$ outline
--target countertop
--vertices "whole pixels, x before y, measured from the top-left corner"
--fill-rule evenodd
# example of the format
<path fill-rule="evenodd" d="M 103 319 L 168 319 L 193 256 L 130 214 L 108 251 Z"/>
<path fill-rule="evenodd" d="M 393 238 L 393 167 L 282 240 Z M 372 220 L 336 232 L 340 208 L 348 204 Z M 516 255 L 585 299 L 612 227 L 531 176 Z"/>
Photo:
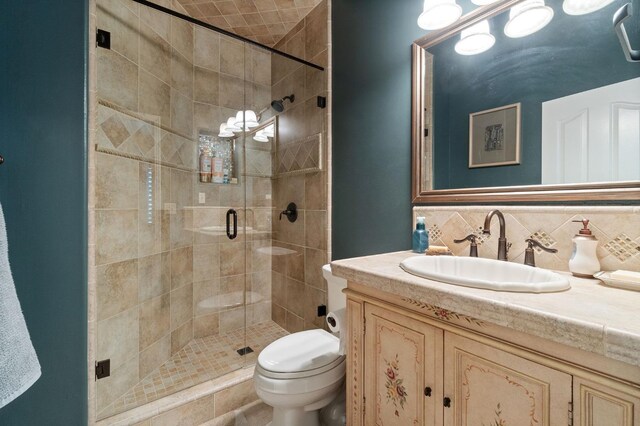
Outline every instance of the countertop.
<path fill-rule="evenodd" d="M 465 287 L 437 282 L 409 274 L 400 268 L 400 262 L 410 256 L 421 256 L 408 251 L 404 251 L 335 261 L 331 263 L 333 275 L 366 285 L 374 289 L 428 303 L 448 310 L 598 354 L 640 367 L 640 292 L 605 287 L 599 280 L 577 278 L 570 275 L 571 289 L 563 292 L 538 294 L 503 292 Z"/>

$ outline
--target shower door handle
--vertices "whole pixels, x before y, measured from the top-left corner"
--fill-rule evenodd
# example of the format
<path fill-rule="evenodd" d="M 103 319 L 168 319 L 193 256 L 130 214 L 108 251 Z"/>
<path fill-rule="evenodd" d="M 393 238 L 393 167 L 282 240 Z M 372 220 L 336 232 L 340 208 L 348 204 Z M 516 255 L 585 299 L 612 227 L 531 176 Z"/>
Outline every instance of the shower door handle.
<path fill-rule="evenodd" d="M 228 238 L 232 240 L 236 238 L 237 236 L 237 212 L 233 209 L 229 209 L 226 214 L 226 231 Z M 231 231 L 231 216 L 233 216 L 233 231 Z"/>

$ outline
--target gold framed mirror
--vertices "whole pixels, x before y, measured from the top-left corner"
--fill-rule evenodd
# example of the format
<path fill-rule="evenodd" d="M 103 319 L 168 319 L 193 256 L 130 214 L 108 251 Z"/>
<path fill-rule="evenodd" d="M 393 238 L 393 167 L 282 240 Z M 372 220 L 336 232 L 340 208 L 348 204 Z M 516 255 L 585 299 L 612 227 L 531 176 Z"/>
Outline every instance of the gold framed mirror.
<path fill-rule="evenodd" d="M 445 29 L 432 31 L 414 42 L 412 49 L 412 196 L 414 204 L 431 203 L 611 201 L 640 200 L 640 89 L 640 63 L 627 62 L 612 24 L 612 14 L 627 2 L 632 2 L 640 11 L 640 0 L 615 1 L 597 12 L 576 16 L 563 11 L 563 0 L 546 0 L 546 7 L 553 10 L 551 22 L 534 35 L 514 38 L 503 33 L 503 29 L 527 0 L 501 0 L 471 10 Z M 474 32 L 489 21 L 495 44 L 488 50 L 476 55 L 461 55 L 454 46 L 468 34 Z M 490 159 L 507 152 L 516 125 L 521 161 L 473 160 L 475 165 L 486 161 L 487 167 L 472 167 L 472 152 Z M 592 107 L 608 117 L 606 125 L 599 125 L 594 112 L 582 104 L 593 97 L 612 100 L 607 104 Z M 500 112 L 515 104 L 523 104 L 517 120 L 505 118 Z M 470 118 L 489 111 L 499 112 L 478 124 L 479 129 L 470 128 Z M 626 26 L 640 35 L 640 16 Z M 521 94 L 515 89 L 514 80 L 519 78 L 525 89 Z M 581 64 L 586 52 L 588 65 Z M 601 135 L 608 135 L 610 140 L 605 143 Z M 631 92 L 634 99 L 624 97 Z M 542 56 L 548 50 L 549 57 Z"/>

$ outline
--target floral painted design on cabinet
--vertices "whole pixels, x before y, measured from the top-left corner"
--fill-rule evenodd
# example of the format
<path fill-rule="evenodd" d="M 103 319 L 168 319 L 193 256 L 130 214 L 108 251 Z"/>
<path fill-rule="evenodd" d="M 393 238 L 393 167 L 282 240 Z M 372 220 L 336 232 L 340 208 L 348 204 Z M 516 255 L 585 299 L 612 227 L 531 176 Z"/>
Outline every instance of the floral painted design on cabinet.
<path fill-rule="evenodd" d="M 398 418 L 400 415 L 398 409 L 404 410 L 404 404 L 406 403 L 407 395 L 406 389 L 403 383 L 403 379 L 399 377 L 400 373 L 398 353 L 391 361 L 384 359 L 386 365 L 386 369 L 384 373 L 386 378 L 387 399 L 387 403 L 392 403 L 395 407 L 395 414 Z"/>
<path fill-rule="evenodd" d="M 490 424 L 486 425 L 483 422 L 482 426 L 507 426 L 507 422 L 502 417 L 502 411 L 500 403 L 498 403 L 496 408 L 494 412 L 495 414 L 495 419 Z"/>

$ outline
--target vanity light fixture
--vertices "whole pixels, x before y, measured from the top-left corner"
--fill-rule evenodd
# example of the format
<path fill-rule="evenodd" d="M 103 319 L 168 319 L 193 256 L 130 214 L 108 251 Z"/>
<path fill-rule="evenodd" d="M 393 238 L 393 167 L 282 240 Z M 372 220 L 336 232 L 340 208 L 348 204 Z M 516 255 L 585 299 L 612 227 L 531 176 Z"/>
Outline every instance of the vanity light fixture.
<path fill-rule="evenodd" d="M 259 131 L 254 135 L 253 140 L 259 142 L 269 142 L 268 136 L 264 134 L 264 131 Z"/>
<path fill-rule="evenodd" d="M 563 5 L 563 11 L 569 15 L 583 15 L 591 13 L 603 8 L 613 2 L 615 0 L 564 0 Z"/>
<path fill-rule="evenodd" d="M 456 0 L 424 0 L 423 11 L 418 20 L 419 27 L 428 30 L 434 30 L 446 27 L 457 21 L 462 14 L 462 9 L 456 2 Z"/>
<path fill-rule="evenodd" d="M 466 29 L 462 30 L 461 35 L 461 39 L 455 44 L 455 51 L 461 55 L 474 55 L 479 54 L 488 50 L 495 44 L 495 37 L 490 32 L 490 28 L 488 20 L 484 20 Z"/>
<path fill-rule="evenodd" d="M 509 20 L 505 26 L 504 31 L 505 35 L 512 38 L 518 38 L 530 35 L 538 31 L 547 25 L 552 19 L 554 15 L 553 9 L 545 5 L 544 0 L 527 0 L 512 7 L 509 14 Z"/>
<path fill-rule="evenodd" d="M 218 136 L 218 137 L 225 138 L 230 138 L 234 137 L 234 133 L 228 129 L 227 125 L 228 124 L 224 123 L 220 125 L 220 130 Z"/>
<path fill-rule="evenodd" d="M 243 127 L 246 129 L 257 127 L 259 124 L 257 118 L 257 116 L 255 112 L 251 110 L 247 110 L 245 111 L 238 111 L 235 118 L 236 125 L 239 129 Z M 244 126 L 241 125 L 244 121 Z"/>
<path fill-rule="evenodd" d="M 227 120 L 226 125 L 227 125 L 226 129 L 234 133 L 238 133 L 242 132 L 242 129 L 236 125 L 236 119 L 235 117 L 231 117 Z"/>

